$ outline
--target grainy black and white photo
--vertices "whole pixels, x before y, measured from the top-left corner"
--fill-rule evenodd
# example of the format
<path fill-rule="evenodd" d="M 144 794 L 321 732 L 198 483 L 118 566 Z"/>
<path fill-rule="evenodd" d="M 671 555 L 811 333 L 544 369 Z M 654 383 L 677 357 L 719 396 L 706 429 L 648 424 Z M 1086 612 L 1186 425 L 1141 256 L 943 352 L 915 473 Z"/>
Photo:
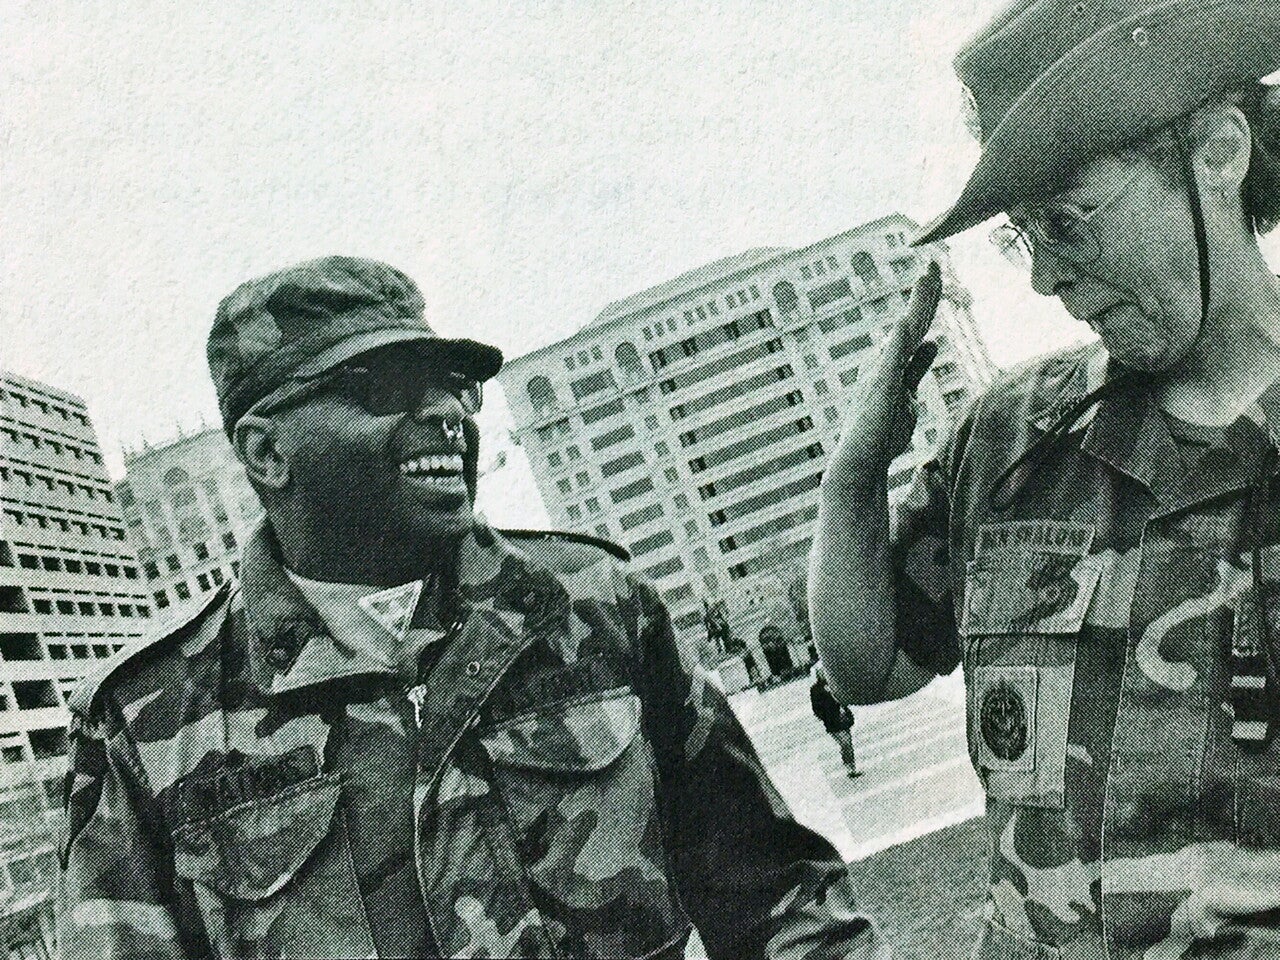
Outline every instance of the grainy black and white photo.
<path fill-rule="evenodd" d="M 1275 0 L 815 0 L 665 4 L 644 0 L 103 3 L 13 0 L 0 14 L 0 954 L 17 960 L 311 960 L 400 957 L 712 960 L 1280 960 L 1280 230 L 1280 3 Z"/>

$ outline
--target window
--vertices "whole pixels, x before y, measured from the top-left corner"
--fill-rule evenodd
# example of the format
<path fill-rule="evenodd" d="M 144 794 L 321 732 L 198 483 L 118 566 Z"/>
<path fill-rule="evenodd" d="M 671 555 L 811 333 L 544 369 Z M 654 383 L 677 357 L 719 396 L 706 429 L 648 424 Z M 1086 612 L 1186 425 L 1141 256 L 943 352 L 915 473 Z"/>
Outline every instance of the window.
<path fill-rule="evenodd" d="M 826 395 L 829 390 L 829 386 L 825 380 L 818 379 L 814 384 L 814 391 L 816 395 L 821 396 Z"/>
<path fill-rule="evenodd" d="M 53 607 L 51 601 L 44 599 L 34 599 L 32 605 L 36 613 L 49 614 L 53 613 Z"/>
<path fill-rule="evenodd" d="M 575 369 L 575 363 L 574 359 L 572 355 L 569 355 L 564 358 L 565 365 L 567 370 L 572 371 Z"/>
<path fill-rule="evenodd" d="M 562 462 L 561 456 L 559 452 L 552 452 L 547 456 L 548 465 L 553 468 L 557 468 L 561 466 Z"/>
<path fill-rule="evenodd" d="M 648 430 L 656 430 L 658 426 L 658 421 L 656 416 L 650 415 L 645 417 L 645 425 Z"/>
<path fill-rule="evenodd" d="M 557 483 L 557 490 L 562 494 L 566 495 L 572 493 L 572 485 L 568 479 L 560 479 Z"/>
<path fill-rule="evenodd" d="M 579 488 L 585 488 L 590 485 L 590 476 L 586 471 L 576 473 L 576 478 L 575 478 Z"/>
<path fill-rule="evenodd" d="M 219 568 L 215 567 L 210 571 L 210 575 L 214 584 L 221 584 L 224 578 L 223 571 Z"/>
<path fill-rule="evenodd" d="M 180 599 L 185 600 L 190 599 L 191 594 L 188 585 L 184 582 L 180 582 L 174 586 L 174 592 Z"/>
<path fill-rule="evenodd" d="M 75 604 L 69 600 L 59 600 L 56 604 L 58 612 L 65 615 L 71 615 L 75 613 Z"/>
<path fill-rule="evenodd" d="M 594 515 L 600 513 L 600 505 L 597 499 L 591 498 L 585 501 L 585 504 L 589 513 Z"/>
<path fill-rule="evenodd" d="M 67 572 L 72 573 L 81 573 L 83 568 L 81 563 L 79 560 L 71 559 L 64 560 L 64 565 Z"/>
<path fill-rule="evenodd" d="M 592 346 L 591 350 L 591 354 L 594 360 L 602 360 L 602 352 L 600 346 Z"/>
<path fill-rule="evenodd" d="M 692 521 L 686 521 L 685 526 L 685 535 L 690 538 L 696 537 L 698 531 L 696 522 Z"/>
<path fill-rule="evenodd" d="M 667 482 L 673 484 L 678 481 L 678 472 L 673 468 L 666 468 L 664 471 L 664 476 Z"/>
<path fill-rule="evenodd" d="M 567 515 L 570 520 L 576 521 L 580 520 L 582 516 L 582 512 L 580 507 L 576 505 L 572 505 L 567 508 Z"/>
<path fill-rule="evenodd" d="M 801 275 L 802 279 L 807 280 L 812 279 L 812 272 L 809 266 L 806 265 L 801 267 Z"/>
<path fill-rule="evenodd" d="M 168 597 L 166 592 L 162 590 L 154 593 L 153 597 L 155 604 L 158 609 L 164 609 L 168 607 L 169 603 Z"/>
<path fill-rule="evenodd" d="M 166 557 L 165 562 L 167 567 L 170 572 L 178 572 L 181 568 L 178 557 L 174 554 L 171 554 Z"/>
<path fill-rule="evenodd" d="M 115 604 L 103 602 L 98 604 L 100 613 L 106 616 L 113 616 L 115 613 Z"/>
<path fill-rule="evenodd" d="M 83 601 L 79 603 L 79 612 L 83 615 L 90 616 L 95 615 L 96 609 L 93 602 Z"/>
<path fill-rule="evenodd" d="M 839 414 L 835 407 L 826 407 L 824 413 L 824 414 L 828 422 L 834 424 L 839 421 Z"/>
<path fill-rule="evenodd" d="M 117 578 L 119 577 L 119 568 L 116 564 L 106 563 L 104 566 L 105 573 L 110 577 Z"/>
<path fill-rule="evenodd" d="M 223 546 L 228 549 L 234 549 L 237 545 L 236 536 L 231 532 L 223 533 L 222 540 Z"/>
<path fill-rule="evenodd" d="M 565 450 L 569 461 L 577 461 L 581 459 L 581 454 L 580 449 L 576 446 L 570 446 Z"/>
<path fill-rule="evenodd" d="M 660 457 L 664 457 L 668 455 L 670 451 L 668 445 L 663 442 L 658 442 L 655 446 L 655 452 Z"/>
<path fill-rule="evenodd" d="M 96 576 L 101 575 L 102 570 L 100 564 L 94 561 L 85 561 L 85 571 L 87 574 Z"/>

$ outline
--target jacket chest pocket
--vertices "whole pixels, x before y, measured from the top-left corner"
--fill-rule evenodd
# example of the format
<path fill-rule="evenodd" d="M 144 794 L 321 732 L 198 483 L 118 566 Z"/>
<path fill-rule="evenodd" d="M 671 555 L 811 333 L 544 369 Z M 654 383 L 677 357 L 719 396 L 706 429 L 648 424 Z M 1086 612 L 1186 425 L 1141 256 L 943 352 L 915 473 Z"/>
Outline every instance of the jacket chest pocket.
<path fill-rule="evenodd" d="M 684 919 L 669 888 L 667 862 L 655 794 L 655 768 L 649 746 L 640 732 L 640 699 L 625 687 L 530 713 L 477 733 L 491 764 L 494 783 L 508 815 L 527 875 L 551 919 L 564 927 L 568 952 L 593 956 L 644 956 L 683 935 Z M 620 916 L 631 918 L 626 924 L 609 920 Z"/>
<path fill-rule="evenodd" d="M 338 803 L 340 791 L 336 776 L 320 775 L 264 798 L 240 804 L 204 820 L 185 824 L 175 832 L 175 871 L 191 883 L 208 933 L 219 955 L 236 958 L 321 957 L 371 957 L 375 952 Z"/>
<path fill-rule="evenodd" d="M 980 557 L 967 566 L 961 629 L 964 639 L 967 676 L 970 753 L 990 797 L 1023 805 L 1059 809 L 1064 806 L 1067 747 L 1077 648 L 1080 634 L 1102 572 L 1097 557 L 1012 549 Z"/>

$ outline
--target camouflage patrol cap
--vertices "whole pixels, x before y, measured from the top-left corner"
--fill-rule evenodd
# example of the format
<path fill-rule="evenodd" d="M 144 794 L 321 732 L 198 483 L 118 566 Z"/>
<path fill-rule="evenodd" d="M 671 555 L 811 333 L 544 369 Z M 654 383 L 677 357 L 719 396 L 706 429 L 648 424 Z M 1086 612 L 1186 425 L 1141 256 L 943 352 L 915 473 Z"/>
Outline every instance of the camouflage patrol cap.
<path fill-rule="evenodd" d="M 397 343 L 419 343 L 428 359 L 478 381 L 490 379 L 502 365 L 502 353 L 495 347 L 468 339 L 442 339 L 425 321 L 423 297 L 414 282 L 399 270 L 378 261 L 341 256 L 332 256 L 301 263 L 240 285 L 220 303 L 209 337 L 207 355 L 226 431 L 231 434 L 237 421 L 259 401 L 295 380 L 313 376 L 366 352 Z"/>

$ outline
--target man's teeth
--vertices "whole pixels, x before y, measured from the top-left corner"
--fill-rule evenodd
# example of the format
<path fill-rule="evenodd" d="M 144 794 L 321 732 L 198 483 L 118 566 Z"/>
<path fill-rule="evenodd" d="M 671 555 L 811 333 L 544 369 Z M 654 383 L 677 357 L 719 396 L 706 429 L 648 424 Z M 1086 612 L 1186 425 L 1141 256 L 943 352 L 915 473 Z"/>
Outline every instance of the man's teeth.
<path fill-rule="evenodd" d="M 463 461 L 462 456 L 454 453 L 449 455 L 430 455 L 418 457 L 401 463 L 399 467 L 401 474 L 413 476 L 436 476 L 444 478 L 462 474 L 463 468 Z"/>

